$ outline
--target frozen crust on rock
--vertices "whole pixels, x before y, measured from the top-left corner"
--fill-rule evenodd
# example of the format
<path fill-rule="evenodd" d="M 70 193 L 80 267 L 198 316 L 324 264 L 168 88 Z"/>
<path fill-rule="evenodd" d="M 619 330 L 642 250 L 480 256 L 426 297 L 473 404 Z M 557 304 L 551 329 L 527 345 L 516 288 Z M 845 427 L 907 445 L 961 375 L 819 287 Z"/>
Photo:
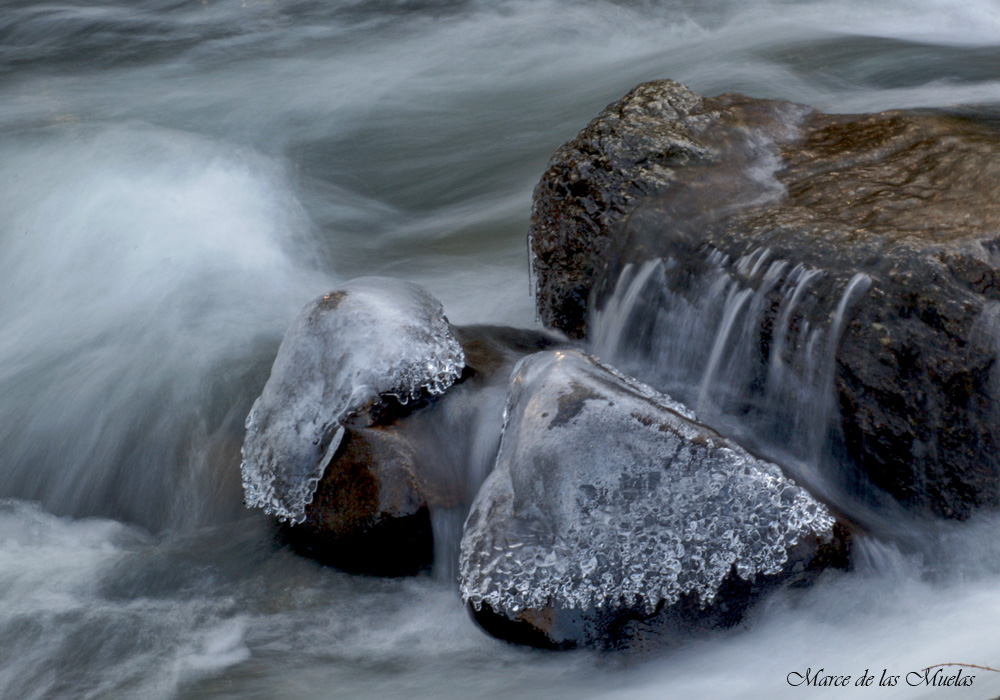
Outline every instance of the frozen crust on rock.
<path fill-rule="evenodd" d="M 521 361 L 512 375 L 501 445 L 493 472 L 481 488 L 467 520 L 460 553 L 460 586 L 464 602 L 513 618 L 526 611 L 636 609 L 650 614 L 662 603 L 668 606 L 692 594 L 709 605 L 732 570 L 745 581 L 783 571 L 791 549 L 806 536 L 828 543 L 833 537 L 834 519 L 826 508 L 787 478 L 776 465 L 758 459 L 698 422 L 669 398 L 577 351 L 563 350 L 535 354 Z"/>
<path fill-rule="evenodd" d="M 325 468 L 335 454 L 344 432 L 343 422 L 370 412 L 391 396 L 403 404 L 422 395 L 443 393 L 461 374 L 465 364 L 464 353 L 444 315 L 442 305 L 424 289 L 412 283 L 391 278 L 369 277 L 356 279 L 308 304 L 293 322 L 281 344 L 266 385 L 247 418 L 241 470 L 247 507 L 258 507 L 286 522 L 301 523 Z"/>

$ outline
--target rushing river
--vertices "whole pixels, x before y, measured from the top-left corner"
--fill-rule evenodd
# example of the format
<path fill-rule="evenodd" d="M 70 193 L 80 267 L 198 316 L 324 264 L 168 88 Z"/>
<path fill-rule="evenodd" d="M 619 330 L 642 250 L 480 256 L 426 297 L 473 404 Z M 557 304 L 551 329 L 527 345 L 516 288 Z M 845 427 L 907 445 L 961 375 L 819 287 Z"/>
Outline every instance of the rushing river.
<path fill-rule="evenodd" d="M 525 244 L 531 191 L 553 150 L 611 102 L 641 81 L 670 76 L 707 95 L 730 91 L 796 100 L 833 112 L 956 106 L 1000 115 L 1000 6 L 993 0 L 842 0 L 820 2 L 515 0 L 121 0 L 117 2 L 3 0 L 0 17 L 0 698 L 210 698 L 769 698 L 773 697 L 986 698 L 1000 695 L 1000 673 L 977 671 L 974 688 L 809 688 L 788 686 L 786 675 L 810 668 L 836 674 L 902 675 L 941 662 L 1000 666 L 1000 517 L 924 529 L 917 549 L 874 539 L 859 542 L 855 572 L 826 574 L 813 589 L 771 597 L 737 630 L 650 657 L 538 652 L 509 646 L 484 635 L 463 611 L 446 565 L 433 575 L 392 580 L 350 576 L 297 557 L 278 543 L 266 517 L 242 508 L 238 461 L 244 417 L 267 376 L 283 331 L 303 303 L 352 276 L 382 274 L 417 281 L 441 299 L 453 323 L 535 324 Z"/>

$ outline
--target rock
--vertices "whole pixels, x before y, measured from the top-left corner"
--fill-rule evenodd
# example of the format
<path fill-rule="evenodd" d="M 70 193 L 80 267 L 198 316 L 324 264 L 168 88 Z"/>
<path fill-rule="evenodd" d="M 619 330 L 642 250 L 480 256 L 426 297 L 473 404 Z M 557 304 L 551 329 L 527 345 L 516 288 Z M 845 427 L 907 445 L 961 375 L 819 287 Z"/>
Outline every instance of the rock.
<path fill-rule="evenodd" d="M 246 504 L 294 523 L 301 523 L 321 476 L 339 446 L 346 423 L 362 425 L 373 422 L 385 407 L 441 393 L 461 375 L 465 358 L 439 302 L 415 284 L 388 278 L 366 277 L 355 280 L 311 302 L 293 322 L 281 344 L 268 381 L 247 418 L 242 468 Z"/>
<path fill-rule="evenodd" d="M 766 143 L 757 143 L 765 131 L 778 132 L 768 137 L 794 136 L 794 125 L 809 108 L 777 101 L 758 100 L 732 95 L 705 99 L 672 80 L 642 84 L 607 108 L 575 137 L 555 151 L 534 193 L 530 236 L 533 265 L 537 278 L 537 304 L 542 323 L 576 337 L 584 337 L 588 302 L 595 281 L 602 275 L 612 242 L 610 236 L 643 198 L 669 190 L 682 173 L 703 172 L 708 165 L 738 174 L 740 166 L 755 158 L 767 158 Z"/>
<path fill-rule="evenodd" d="M 692 414 L 674 401 L 572 349 L 533 354 L 520 362 L 512 375 L 503 437 L 495 466 L 471 507 L 460 548 L 460 591 L 479 623 L 489 632 L 510 641 L 559 648 L 581 645 L 629 645 L 648 635 L 678 637 L 706 627 L 733 624 L 760 591 L 781 584 L 803 582 L 830 563 L 844 564 L 847 537 L 826 508 L 784 476 L 777 466 L 756 458 L 695 420 Z"/>
<path fill-rule="evenodd" d="M 994 378 L 1000 326 L 1000 199 L 996 196 L 1000 167 L 1000 134 L 988 122 L 955 115 L 899 111 L 865 115 L 825 115 L 799 105 L 730 95 L 704 99 L 670 80 L 640 85 L 558 150 L 536 190 L 531 231 L 542 319 L 576 337 L 587 333 L 587 300 L 593 297 L 598 308 L 623 265 L 660 258 L 677 265 L 664 284 L 690 301 L 698 276 L 722 267 L 739 288 L 766 295 L 753 344 L 759 345 L 761 385 L 774 348 L 786 340 L 772 336 L 776 326 L 790 332 L 832 323 L 852 279 L 858 288 L 832 348 L 830 389 L 841 420 L 843 449 L 869 480 L 910 508 L 956 518 L 1000 502 L 1000 456 Z M 810 275 L 801 293 L 813 306 L 781 320 L 792 290 Z M 781 270 L 770 267 L 776 260 L 788 264 Z M 775 272 L 765 282 L 763 268 Z"/>
<path fill-rule="evenodd" d="M 304 555 L 352 572 L 380 575 L 408 575 L 430 566 L 435 559 L 431 510 L 467 508 L 494 458 L 500 434 L 507 376 L 523 355 L 560 343 L 556 334 L 489 326 L 452 327 L 442 315 L 440 304 L 419 287 L 394 280 L 363 277 L 311 303 L 295 321 L 282 343 L 272 374 L 248 421 L 243 470 L 247 501 L 289 523 L 282 530 L 285 540 Z"/>
<path fill-rule="evenodd" d="M 389 427 L 374 427 L 346 430 L 337 452 L 318 484 L 313 499 L 306 505 L 303 522 L 285 526 L 283 533 L 286 541 L 302 554 L 349 572 L 388 576 L 412 575 L 430 566 L 434 558 L 432 529 L 427 499 L 418 478 L 418 459 L 409 443 Z"/>

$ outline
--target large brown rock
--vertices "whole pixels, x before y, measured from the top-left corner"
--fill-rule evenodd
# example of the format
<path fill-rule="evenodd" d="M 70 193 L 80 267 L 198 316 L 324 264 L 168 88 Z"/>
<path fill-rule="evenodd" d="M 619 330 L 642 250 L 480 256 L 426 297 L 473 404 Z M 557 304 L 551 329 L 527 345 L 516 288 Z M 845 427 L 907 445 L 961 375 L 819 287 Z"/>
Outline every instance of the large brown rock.
<path fill-rule="evenodd" d="M 1000 135 L 989 123 L 941 113 L 893 112 L 865 115 L 826 115 L 799 105 L 730 95 L 704 99 L 672 81 L 643 84 L 612 105 L 556 153 L 536 190 L 531 233 L 543 321 L 578 337 L 587 333 L 589 299 L 599 303 L 624 263 L 670 257 L 684 274 L 667 275 L 674 292 L 689 295 L 710 267 L 723 268 L 734 282 L 769 297 L 761 306 L 757 342 L 763 368 L 778 340 L 772 329 L 814 327 L 844 314 L 841 337 L 833 339 L 832 389 L 842 422 L 844 449 L 871 481 L 911 507 L 962 518 L 977 506 L 997 506 L 1000 487 L 994 383 L 1000 320 Z M 790 320 L 779 319 L 789 292 L 791 271 L 817 273 L 804 294 L 815 302 Z M 787 261 L 764 285 L 760 271 L 765 252 L 769 261 Z M 858 284 L 850 304 L 837 304 L 852 279 Z"/>

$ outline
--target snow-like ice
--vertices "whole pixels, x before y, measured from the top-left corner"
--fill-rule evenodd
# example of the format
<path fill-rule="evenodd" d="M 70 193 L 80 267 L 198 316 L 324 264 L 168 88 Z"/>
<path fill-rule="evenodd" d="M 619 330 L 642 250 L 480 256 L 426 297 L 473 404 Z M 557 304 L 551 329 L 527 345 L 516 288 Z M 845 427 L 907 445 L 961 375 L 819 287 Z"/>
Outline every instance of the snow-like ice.
<path fill-rule="evenodd" d="M 242 471 L 246 504 L 293 523 L 302 523 L 318 482 L 341 441 L 346 420 L 361 420 L 390 396 L 404 404 L 424 394 L 441 394 L 460 376 L 465 364 L 464 352 L 453 334 L 440 303 L 424 289 L 412 283 L 389 278 L 361 277 L 309 303 L 293 322 L 281 344 L 269 379 L 247 418 Z"/>

